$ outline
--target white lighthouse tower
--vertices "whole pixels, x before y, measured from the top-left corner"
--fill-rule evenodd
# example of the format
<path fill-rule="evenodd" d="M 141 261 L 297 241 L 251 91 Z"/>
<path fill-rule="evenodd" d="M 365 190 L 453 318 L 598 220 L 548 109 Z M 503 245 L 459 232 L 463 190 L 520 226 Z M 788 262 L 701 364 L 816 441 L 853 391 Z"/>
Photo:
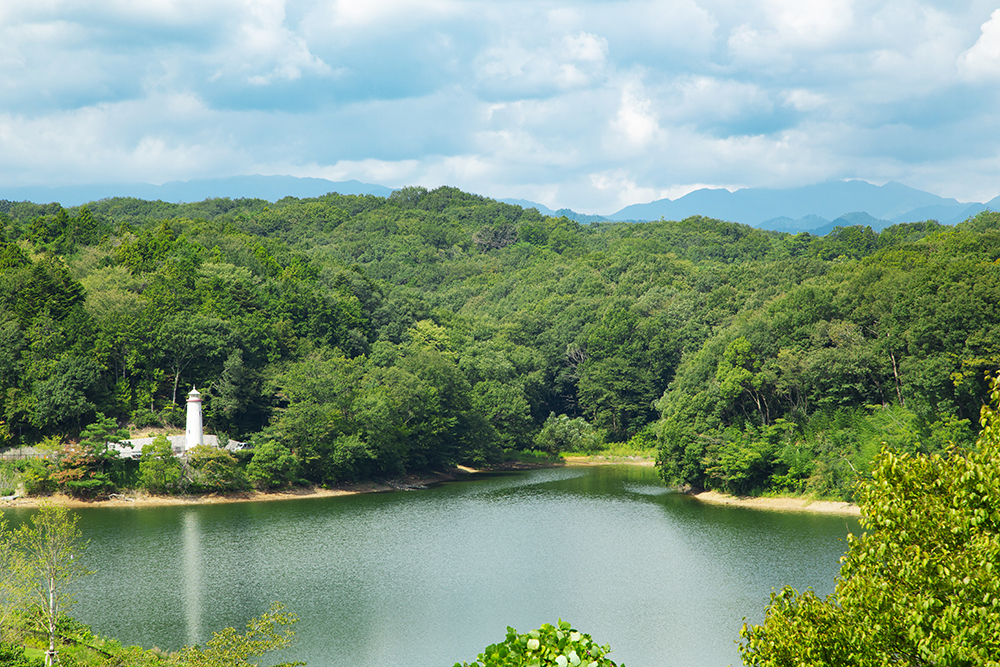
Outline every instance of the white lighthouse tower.
<path fill-rule="evenodd" d="M 187 402 L 185 451 L 197 446 L 203 444 L 203 430 L 201 404 L 202 404 L 201 395 L 195 387 L 188 395 Z"/>

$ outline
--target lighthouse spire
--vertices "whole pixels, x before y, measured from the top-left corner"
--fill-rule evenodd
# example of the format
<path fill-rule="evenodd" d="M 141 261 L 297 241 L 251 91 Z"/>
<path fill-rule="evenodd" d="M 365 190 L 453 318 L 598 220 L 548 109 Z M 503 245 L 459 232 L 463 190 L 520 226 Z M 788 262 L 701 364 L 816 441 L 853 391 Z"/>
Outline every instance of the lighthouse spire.
<path fill-rule="evenodd" d="M 197 446 L 203 444 L 203 428 L 201 407 L 202 403 L 201 395 L 195 386 L 188 395 L 187 402 L 185 451 Z"/>

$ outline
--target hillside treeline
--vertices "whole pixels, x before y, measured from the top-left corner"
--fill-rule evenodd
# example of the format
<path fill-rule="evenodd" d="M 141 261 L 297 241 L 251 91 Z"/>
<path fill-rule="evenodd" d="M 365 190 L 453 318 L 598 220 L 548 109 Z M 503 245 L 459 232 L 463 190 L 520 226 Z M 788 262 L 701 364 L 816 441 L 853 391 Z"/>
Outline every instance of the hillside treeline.
<path fill-rule="evenodd" d="M 404 188 L 387 197 L 335 195 L 277 201 L 215 199 L 189 205 L 113 198 L 76 208 L 0 201 L 0 447 L 69 441 L 103 416 L 136 427 L 183 425 L 185 395 L 194 384 L 204 393 L 207 428 L 231 439 L 250 440 L 267 484 L 340 482 L 462 463 L 486 463 L 511 450 L 592 447 L 604 441 L 659 447 L 663 476 L 672 483 L 744 493 L 774 488 L 848 496 L 883 441 L 911 452 L 972 442 L 986 387 L 984 372 L 1000 365 L 1000 214 L 986 212 L 954 228 L 931 221 L 893 226 L 878 233 L 863 227 L 838 228 L 825 237 L 782 234 L 700 217 L 674 222 L 580 224 L 450 189 Z"/>

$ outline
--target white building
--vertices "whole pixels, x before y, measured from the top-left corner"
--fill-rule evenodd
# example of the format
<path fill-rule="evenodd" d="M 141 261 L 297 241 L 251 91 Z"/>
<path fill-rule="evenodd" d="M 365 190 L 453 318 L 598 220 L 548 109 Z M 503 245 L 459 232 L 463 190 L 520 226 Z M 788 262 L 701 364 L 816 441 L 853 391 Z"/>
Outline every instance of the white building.
<path fill-rule="evenodd" d="M 202 402 L 201 395 L 195 386 L 188 395 L 187 401 L 186 424 L 186 435 L 185 450 L 187 450 L 204 443 L 203 425 L 202 416 Z"/>
<path fill-rule="evenodd" d="M 199 445 L 207 445 L 219 448 L 219 438 L 215 435 L 205 435 L 203 431 L 202 406 L 201 394 L 195 387 L 188 395 L 187 401 L 186 424 L 186 431 L 184 435 L 165 436 L 171 444 L 174 454 L 178 456 Z M 141 455 L 143 446 L 154 442 L 154 437 L 132 439 L 118 443 L 111 444 L 109 448 L 116 450 L 122 458 L 137 458 Z M 244 449 L 246 443 L 230 440 L 225 448 L 230 451 L 235 451 Z"/>

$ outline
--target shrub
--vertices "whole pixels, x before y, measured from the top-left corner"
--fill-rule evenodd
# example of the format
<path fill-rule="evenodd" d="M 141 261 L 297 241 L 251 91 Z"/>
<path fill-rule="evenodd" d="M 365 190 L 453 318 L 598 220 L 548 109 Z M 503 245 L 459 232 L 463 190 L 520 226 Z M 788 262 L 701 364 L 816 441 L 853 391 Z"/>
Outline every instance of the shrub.
<path fill-rule="evenodd" d="M 187 472 L 192 490 L 200 492 L 225 492 L 242 490 L 247 487 L 247 479 L 237 460 L 231 453 L 224 449 L 203 445 L 198 445 L 187 452 L 187 461 L 189 468 Z"/>
<path fill-rule="evenodd" d="M 174 455 L 170 441 L 165 436 L 161 435 L 156 437 L 152 443 L 143 446 L 139 467 L 140 485 L 151 493 L 158 494 L 179 492 L 182 488 L 183 472 L 181 463 Z"/>
<path fill-rule="evenodd" d="M 247 468 L 247 475 L 249 479 L 257 488 L 265 490 L 286 486 L 298 478 L 299 466 L 298 461 L 294 455 L 287 447 L 280 443 L 268 440 L 256 445 L 253 457 Z"/>
<path fill-rule="evenodd" d="M 14 643 L 0 642 L 0 665 L 7 667 L 43 667 L 44 661 L 40 658 L 28 658 L 24 647 Z"/>
<path fill-rule="evenodd" d="M 573 629 L 570 624 L 560 619 L 556 625 L 544 624 L 538 629 L 520 635 L 514 628 L 508 627 L 506 639 L 500 643 L 488 646 L 473 663 L 455 663 L 455 667 L 617 667 L 615 663 L 605 656 L 612 650 L 607 644 L 600 646 L 589 635 Z"/>
<path fill-rule="evenodd" d="M 603 434 L 581 417 L 571 418 L 566 415 L 556 416 L 553 412 L 546 421 L 542 429 L 535 438 L 535 445 L 538 449 L 554 453 L 574 451 L 592 451 L 600 449 L 604 441 Z"/>
<path fill-rule="evenodd" d="M 25 492 L 29 495 L 41 495 L 51 493 L 56 490 L 56 483 L 52 478 L 53 466 L 47 459 L 41 458 L 33 458 L 27 460 L 22 476 L 22 480 L 25 488 Z"/>

